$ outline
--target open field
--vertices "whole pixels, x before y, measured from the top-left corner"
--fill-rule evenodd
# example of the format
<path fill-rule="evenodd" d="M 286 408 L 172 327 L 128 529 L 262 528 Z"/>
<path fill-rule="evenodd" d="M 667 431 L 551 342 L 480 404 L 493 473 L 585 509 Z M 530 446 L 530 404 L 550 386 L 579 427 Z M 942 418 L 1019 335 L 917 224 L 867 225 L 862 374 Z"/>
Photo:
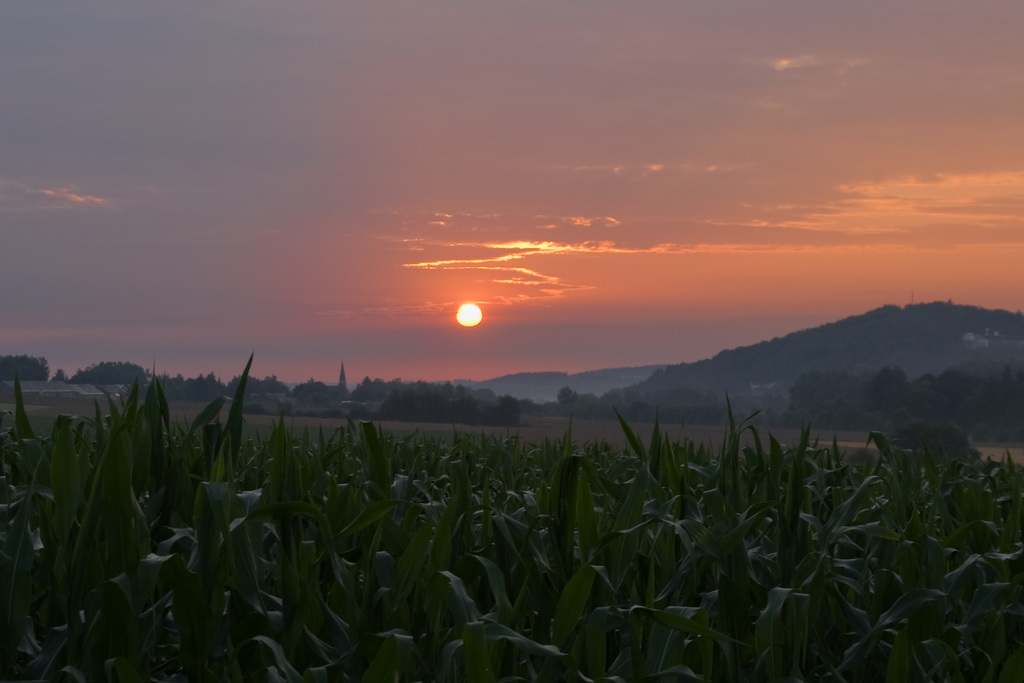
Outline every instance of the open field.
<path fill-rule="evenodd" d="M 399 434 L 418 433 L 436 435 L 450 434 L 454 430 L 465 432 L 472 431 L 497 436 L 516 436 L 525 441 L 530 442 L 564 438 L 571 428 L 573 440 L 581 442 L 606 442 L 623 447 L 628 444 L 619 423 L 614 420 L 586 420 L 550 417 L 526 416 L 522 425 L 515 428 L 459 425 L 437 423 L 379 422 L 384 428 Z M 42 424 L 62 414 L 90 417 L 95 413 L 94 400 L 81 398 L 47 398 L 29 397 L 25 407 L 28 416 Z M 661 424 L 661 431 L 674 440 L 688 439 L 705 443 L 720 443 L 728 429 L 727 425 L 681 425 Z M 291 429 L 318 429 L 333 430 L 345 425 L 346 420 L 342 418 L 287 416 L 284 423 Z M 188 402 L 170 402 L 169 407 L 170 418 L 184 423 L 190 421 L 204 409 L 207 404 Z M 834 435 L 842 444 L 857 448 L 864 447 L 868 433 L 856 432 L 822 432 L 815 435 L 819 440 L 831 442 Z M 279 418 L 275 416 L 246 414 L 244 418 L 246 425 L 260 430 L 271 429 Z M 798 430 L 772 429 L 772 434 L 783 443 L 795 443 L 801 437 Z M 632 423 L 634 430 L 641 434 L 648 435 L 653 427 L 652 423 Z M 13 403 L 0 403 L 0 411 L 13 411 Z M 106 411 L 106 405 L 101 403 L 101 410 Z"/>
<path fill-rule="evenodd" d="M 526 442 L 563 439 L 570 430 L 573 440 L 582 443 L 603 441 L 622 448 L 628 445 L 621 427 L 615 420 L 585 420 L 549 417 L 526 416 L 523 424 L 515 428 L 459 425 L 439 423 L 379 422 L 383 428 L 400 435 L 419 434 L 437 436 L 450 435 L 454 432 L 476 432 L 499 437 L 516 436 Z M 25 407 L 29 417 L 41 425 L 46 425 L 60 414 L 90 416 L 95 412 L 94 400 L 82 398 L 43 398 L 31 397 Z M 728 425 L 686 425 L 661 424 L 659 429 L 673 440 L 682 441 L 687 439 L 706 444 L 720 444 L 728 429 Z M 835 438 L 842 449 L 854 453 L 867 445 L 868 432 L 822 430 L 812 433 L 811 439 L 827 445 Z M 337 418 L 289 416 L 285 418 L 286 427 L 293 430 L 311 429 L 333 431 L 346 424 L 346 420 Z M 984 458 L 1002 459 L 1008 451 L 1016 461 L 1024 463 L 1024 444 L 1014 443 L 982 443 L 974 445 Z M 200 413 L 206 404 L 190 402 L 170 402 L 169 411 L 171 419 L 187 423 Z M 247 415 L 243 418 L 248 429 L 263 434 L 269 433 L 279 418 L 271 415 Z M 771 428 L 770 433 L 783 444 L 796 444 L 800 437 L 799 430 Z M 649 423 L 630 423 L 636 433 L 649 435 L 654 425 Z M 0 411 L 13 411 L 13 403 L 0 403 Z"/>

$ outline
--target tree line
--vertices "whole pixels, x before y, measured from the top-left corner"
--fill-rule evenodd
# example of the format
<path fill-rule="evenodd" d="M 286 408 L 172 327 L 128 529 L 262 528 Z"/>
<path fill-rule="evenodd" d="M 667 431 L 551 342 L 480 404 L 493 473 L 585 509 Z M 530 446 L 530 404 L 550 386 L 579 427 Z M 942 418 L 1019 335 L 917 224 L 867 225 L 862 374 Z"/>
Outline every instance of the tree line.
<path fill-rule="evenodd" d="M 768 396 L 734 395 L 727 402 L 714 394 L 681 387 L 656 399 L 625 389 L 613 390 L 599 397 L 563 388 L 553 402 L 539 403 L 457 385 L 364 378 L 350 393 L 345 385 L 330 385 L 313 380 L 290 387 L 275 376 L 248 378 L 246 412 L 274 414 L 512 426 L 519 424 L 523 416 L 536 415 L 613 419 L 616 412 L 629 420 L 692 424 L 724 424 L 729 406 L 738 416 L 759 412 L 757 422 L 766 426 L 798 427 L 808 423 L 818 429 L 896 431 L 920 424 L 950 425 L 979 441 L 1024 441 L 1024 371 L 1006 366 L 998 374 L 975 374 L 953 369 L 909 379 L 902 368 L 887 366 L 873 373 L 809 371 L 800 376 L 788 389 L 788 399 L 778 394 Z M 234 395 L 240 376 L 225 383 L 212 373 L 192 377 L 161 375 L 158 379 L 168 400 L 203 402 Z M 88 366 L 68 378 L 59 370 L 52 379 L 99 385 L 149 383 L 151 373 L 137 364 L 105 361 Z M 0 380 L 48 381 L 50 372 L 45 358 L 25 355 L 0 356 Z"/>
<path fill-rule="evenodd" d="M 150 374 L 143 368 L 135 364 L 126 362 L 106 362 L 96 363 L 78 371 L 69 377 L 63 369 L 58 369 L 51 378 L 47 359 L 41 356 L 37 357 L 25 355 L 0 355 L 0 381 L 10 381 L 16 378 L 22 381 L 58 381 L 71 383 L 104 385 L 111 384 L 131 384 L 137 380 L 145 381 Z"/>
<path fill-rule="evenodd" d="M 331 385 L 312 379 L 290 387 L 275 376 L 260 378 L 250 376 L 247 381 L 245 411 L 251 414 L 270 414 L 406 421 L 447 422 L 471 425 L 516 426 L 520 421 L 520 403 L 512 396 L 499 397 L 489 390 L 472 391 L 461 385 L 420 382 L 408 383 L 398 379 L 387 381 L 367 377 L 350 392 L 345 384 Z M 171 401 L 209 402 L 223 396 L 234 396 L 241 377 L 237 376 L 225 383 L 212 372 L 188 378 L 181 374 L 157 376 L 165 397 Z M 139 365 L 127 362 L 100 362 L 79 370 L 69 378 L 59 370 L 52 380 L 95 385 L 146 385 L 152 380 L 152 373 Z M 0 380 L 50 381 L 49 368 L 45 357 L 17 356 L 0 356 Z"/>
<path fill-rule="evenodd" d="M 16 377 L 23 381 L 49 381 L 49 367 L 46 359 L 42 357 L 34 357 L 26 355 L 0 355 L 0 381 L 12 380 Z"/>
<path fill-rule="evenodd" d="M 629 388 L 612 390 L 601 396 L 580 394 L 566 386 L 559 392 L 556 401 L 539 404 L 526 400 L 520 401 L 522 415 L 554 415 L 596 419 L 614 419 L 616 413 L 633 422 L 716 425 L 727 424 L 730 408 L 734 416 L 749 417 L 748 422 L 762 428 L 801 428 L 808 424 L 818 430 L 878 431 L 888 434 L 895 445 L 919 452 L 926 443 L 933 454 L 959 454 L 978 457 L 967 437 L 976 442 L 1024 442 L 1024 372 L 1007 365 L 999 372 L 975 368 L 975 372 L 953 369 L 909 379 L 902 368 L 886 366 L 873 373 L 826 372 L 814 371 L 803 374 L 787 389 L 732 394 L 727 397 L 680 387 L 654 398 Z"/>
<path fill-rule="evenodd" d="M 808 422 L 819 428 L 892 430 L 914 422 L 949 424 L 969 434 L 977 441 L 1024 441 L 1024 371 L 1015 371 L 1008 365 L 998 374 L 976 375 L 952 369 L 936 374 L 926 374 L 911 380 L 901 368 L 887 366 L 872 374 L 812 372 L 802 375 L 790 389 L 791 406 L 783 420 L 790 422 Z"/>

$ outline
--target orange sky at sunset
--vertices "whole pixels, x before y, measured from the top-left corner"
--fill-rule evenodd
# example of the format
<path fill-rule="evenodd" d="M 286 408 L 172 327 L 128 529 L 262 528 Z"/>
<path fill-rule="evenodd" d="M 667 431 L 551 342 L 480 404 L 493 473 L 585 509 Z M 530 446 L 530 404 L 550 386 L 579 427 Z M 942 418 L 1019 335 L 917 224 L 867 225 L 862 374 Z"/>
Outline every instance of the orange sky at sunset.
<path fill-rule="evenodd" d="M 1024 286 L 1024 74 L 1024 6 L 1018 4 L 738 2 L 440 2 L 144 4 L 104 0 L 86 5 L 4 3 L 0 11 L 0 285 L 3 295 L 0 354 L 42 355 L 67 373 L 102 360 L 125 360 L 188 376 L 212 371 L 228 380 L 254 352 L 254 375 L 335 381 L 342 360 L 350 378 L 483 379 L 517 371 L 578 370 L 687 361 L 890 304 L 939 300 L 1019 311 Z M 455 324 L 455 311 L 464 301 L 481 305 L 484 323 L 468 330 Z"/>

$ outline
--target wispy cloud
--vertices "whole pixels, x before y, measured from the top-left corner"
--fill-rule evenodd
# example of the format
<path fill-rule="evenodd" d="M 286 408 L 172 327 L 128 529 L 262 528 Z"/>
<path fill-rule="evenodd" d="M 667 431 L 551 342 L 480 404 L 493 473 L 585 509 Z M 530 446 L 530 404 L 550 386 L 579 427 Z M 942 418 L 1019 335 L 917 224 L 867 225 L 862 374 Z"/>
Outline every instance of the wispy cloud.
<path fill-rule="evenodd" d="M 40 188 L 21 182 L 0 177 L 0 210 L 27 211 L 79 207 L 114 207 L 113 201 L 102 197 L 82 192 L 73 186 L 62 186 L 55 188 Z"/>
<path fill-rule="evenodd" d="M 838 197 L 826 203 L 806 204 L 785 203 L 755 207 L 744 205 L 755 216 L 734 220 L 706 219 L 707 224 L 793 229 L 863 236 L 874 234 L 903 233 L 911 235 L 940 226 L 968 226 L 992 228 L 1024 227 L 1024 171 L 968 174 L 939 174 L 927 177 L 903 176 L 876 181 L 863 181 L 839 185 L 834 189 Z"/>
<path fill-rule="evenodd" d="M 405 267 L 413 269 L 455 271 L 472 271 L 485 275 L 491 284 L 511 287 L 519 293 L 497 296 L 487 303 L 501 303 L 558 298 L 569 292 L 596 289 L 593 283 L 568 282 L 551 272 L 559 269 L 553 259 L 582 255 L 650 255 L 655 256 L 773 254 L 824 254 L 899 251 L 908 249 L 907 244 L 827 244 L 704 242 L 688 243 L 663 243 L 639 247 L 624 246 L 611 241 L 568 243 L 549 241 L 531 241 L 523 240 L 497 243 L 451 243 L 446 248 L 477 252 L 471 256 L 405 263 Z M 533 267 L 511 264 L 530 260 L 543 259 L 546 265 Z"/>
<path fill-rule="evenodd" d="M 621 219 L 611 215 L 576 215 L 480 213 L 445 211 L 399 214 L 395 216 L 401 223 L 399 230 L 386 238 L 395 239 L 410 244 L 416 242 L 429 242 L 432 235 L 445 234 L 444 240 L 451 240 L 455 234 L 473 235 L 485 231 L 492 234 L 510 233 L 521 234 L 525 230 L 540 229 L 547 231 L 562 229 L 578 230 L 583 229 L 599 230 L 615 228 L 622 224 Z"/>
<path fill-rule="evenodd" d="M 550 241 L 535 241 L 521 240 L 517 241 L 490 243 L 486 242 L 471 243 L 463 242 L 443 245 L 448 248 L 469 248 L 486 252 L 492 252 L 490 256 L 444 259 L 403 264 L 408 268 L 443 269 L 455 267 L 468 267 L 519 260 L 534 256 L 544 255 L 548 256 L 555 255 L 578 254 L 640 253 L 640 251 L 618 247 L 614 242 L 585 242 L 573 244 Z"/>
<path fill-rule="evenodd" d="M 459 271 L 476 274 L 478 283 L 494 285 L 489 291 L 504 292 L 490 303 L 561 298 L 569 292 L 598 288 L 605 278 L 596 274 L 592 280 L 580 266 L 580 257 L 648 256 L 654 258 L 712 255 L 823 255 L 942 251 L 997 242 L 1016 244 L 1018 235 L 1005 229 L 1008 225 L 1024 228 L 1024 171 L 901 177 L 847 183 L 834 187 L 833 201 L 811 204 L 784 201 L 768 205 L 742 205 L 743 217 L 717 219 L 713 217 L 689 223 L 708 227 L 692 232 L 693 241 L 667 241 L 665 225 L 653 232 L 633 226 L 633 219 L 602 216 L 534 216 L 531 226 L 512 226 L 507 217 L 493 217 L 495 222 L 506 226 L 502 231 L 450 230 L 451 226 L 426 226 L 403 240 L 412 258 L 402 264 L 406 269 L 426 271 Z M 531 229 L 543 220 L 543 226 L 560 230 L 541 233 Z M 964 233 L 965 224 L 988 229 Z M 596 239 L 577 239 L 584 234 Z"/>
<path fill-rule="evenodd" d="M 564 243 L 552 241 L 516 240 L 505 242 L 454 243 L 434 246 L 443 250 L 472 251 L 472 256 L 405 263 L 405 267 L 415 269 L 455 271 L 473 271 L 481 275 L 486 275 L 489 282 L 497 287 L 497 292 L 488 303 L 518 303 L 556 299 L 565 296 L 568 292 L 595 289 L 594 285 L 587 283 L 568 282 L 547 268 L 543 270 L 513 263 L 536 257 L 564 256 L 574 254 L 596 254 L 627 253 L 631 250 L 623 249 L 611 242 L 596 242 Z"/>
<path fill-rule="evenodd" d="M 592 227 L 597 223 L 601 223 L 607 226 L 620 224 L 620 221 L 612 217 L 606 216 L 602 217 L 571 216 L 561 220 L 574 226 L 585 227 Z"/>
<path fill-rule="evenodd" d="M 37 191 L 41 194 L 72 205 L 79 205 L 108 207 L 112 206 L 112 202 L 104 198 L 88 194 L 80 193 L 68 187 L 62 187 L 57 189 L 42 189 Z"/>
<path fill-rule="evenodd" d="M 820 63 L 819 59 L 811 55 L 800 55 L 800 56 L 776 59 L 771 62 L 772 67 L 777 71 L 781 71 L 789 69 L 803 68 L 816 65 Z"/>
<path fill-rule="evenodd" d="M 540 226 L 549 229 L 553 229 L 569 227 L 573 228 L 612 228 L 620 225 L 621 221 L 615 217 L 609 216 L 566 216 L 565 217 L 537 215 L 536 219 L 543 222 Z"/>
<path fill-rule="evenodd" d="M 739 170 L 749 168 L 749 164 L 701 163 L 690 161 L 659 161 L 646 163 L 592 164 L 568 165 L 556 165 L 551 168 L 557 172 L 612 175 L 633 179 L 643 178 L 654 174 L 675 172 L 691 174 L 698 173 L 708 173 Z"/>
<path fill-rule="evenodd" d="M 408 263 L 403 265 L 408 268 L 435 270 L 468 269 L 481 270 L 512 270 L 512 268 L 493 268 L 491 264 L 506 263 L 539 256 L 594 255 L 641 255 L 645 254 L 668 255 L 714 254 L 805 253 L 832 253 L 840 251 L 860 251 L 887 250 L 891 248 L 906 249 L 908 244 L 808 244 L 777 242 L 751 243 L 727 243 L 699 242 L 686 244 L 674 243 L 663 243 L 642 247 L 625 247 L 612 242 L 594 242 L 571 244 L 548 242 L 528 242 L 524 241 L 495 244 L 480 243 L 475 245 L 463 243 L 448 245 L 452 247 L 475 247 L 483 251 L 500 252 L 496 254 Z M 518 269 L 543 278 L 538 272 Z"/>
<path fill-rule="evenodd" d="M 842 185 L 838 189 L 849 197 L 832 203 L 811 218 L 820 219 L 823 225 L 850 231 L 869 231 L 875 229 L 915 230 L 939 223 L 953 223 L 991 226 L 1022 225 L 1021 212 L 1024 207 L 1024 171 L 968 174 L 940 174 L 927 178 L 907 176 L 880 181 L 871 181 Z"/>
<path fill-rule="evenodd" d="M 824 58 L 819 56 L 806 54 L 801 55 L 772 59 L 767 62 L 775 71 L 783 71 L 820 66 L 843 72 L 850 68 L 868 64 L 867 60 L 859 58 Z"/>

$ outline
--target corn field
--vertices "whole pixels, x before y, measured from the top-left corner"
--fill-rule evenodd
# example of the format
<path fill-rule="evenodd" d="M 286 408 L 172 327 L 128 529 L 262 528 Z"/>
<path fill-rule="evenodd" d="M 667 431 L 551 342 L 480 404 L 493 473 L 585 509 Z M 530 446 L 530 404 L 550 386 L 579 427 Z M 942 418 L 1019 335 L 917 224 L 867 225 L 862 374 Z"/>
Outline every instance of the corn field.
<path fill-rule="evenodd" d="M 189 423 L 173 423 L 158 382 L 86 417 L 59 417 L 48 435 L 34 434 L 18 389 L 15 410 L 0 422 L 0 679 L 52 681 L 649 681 L 1024 681 L 1024 505 L 1022 472 L 1011 463 L 911 458 L 874 433 L 878 461 L 847 463 L 836 445 L 784 444 L 733 422 L 720 447 L 670 440 L 657 429 L 643 441 L 623 422 L 628 452 L 603 443 L 541 442 L 454 432 L 449 439 L 393 436 L 370 423 L 350 423 L 331 433 L 291 433 L 282 420 L 266 437 L 243 437 L 244 374 L 235 401 L 217 400 Z"/>

